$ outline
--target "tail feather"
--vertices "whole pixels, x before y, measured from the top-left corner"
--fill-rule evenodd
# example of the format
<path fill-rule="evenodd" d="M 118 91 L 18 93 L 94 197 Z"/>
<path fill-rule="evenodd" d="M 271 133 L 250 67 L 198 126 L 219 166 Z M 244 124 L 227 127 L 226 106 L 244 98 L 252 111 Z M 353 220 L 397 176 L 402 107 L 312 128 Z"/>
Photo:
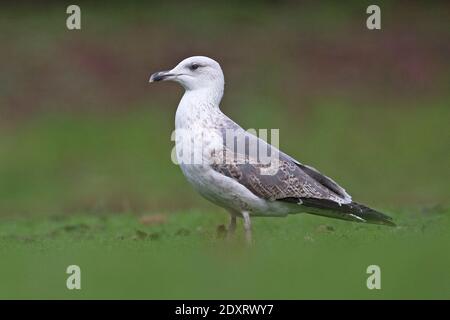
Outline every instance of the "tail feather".
<path fill-rule="evenodd" d="M 391 217 L 361 204 L 354 202 L 345 204 L 341 203 L 341 204 L 330 200 L 310 198 L 285 198 L 284 201 L 300 203 L 304 207 L 307 213 L 325 216 L 340 219 L 358 222 L 392 226 L 396 226 Z"/>

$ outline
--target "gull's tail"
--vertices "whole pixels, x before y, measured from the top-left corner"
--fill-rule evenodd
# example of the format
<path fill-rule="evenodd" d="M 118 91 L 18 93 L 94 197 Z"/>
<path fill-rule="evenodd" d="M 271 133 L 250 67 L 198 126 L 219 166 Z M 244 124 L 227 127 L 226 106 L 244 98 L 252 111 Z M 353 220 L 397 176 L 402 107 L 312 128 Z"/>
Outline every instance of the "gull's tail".
<path fill-rule="evenodd" d="M 340 204 L 331 200 L 310 198 L 296 198 L 295 201 L 303 207 L 305 212 L 318 215 L 345 220 L 366 223 L 392 226 L 396 226 L 391 217 L 388 216 L 382 213 L 358 203 L 354 202 L 345 204 L 343 203 Z M 294 202 L 292 198 L 284 198 L 290 202 Z"/>

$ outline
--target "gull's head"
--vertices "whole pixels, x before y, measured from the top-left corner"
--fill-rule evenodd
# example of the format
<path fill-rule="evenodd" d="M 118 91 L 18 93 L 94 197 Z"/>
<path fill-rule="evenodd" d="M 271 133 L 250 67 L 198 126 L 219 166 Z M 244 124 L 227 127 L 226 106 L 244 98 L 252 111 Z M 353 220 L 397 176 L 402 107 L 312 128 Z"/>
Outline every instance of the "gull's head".
<path fill-rule="evenodd" d="M 192 90 L 212 88 L 217 89 L 223 89 L 224 83 L 224 76 L 220 65 L 213 59 L 203 56 L 194 56 L 185 59 L 172 69 L 167 71 L 163 71 L 157 72 L 151 75 L 149 82 L 166 81 L 172 81 L 180 83 L 186 90 Z"/>

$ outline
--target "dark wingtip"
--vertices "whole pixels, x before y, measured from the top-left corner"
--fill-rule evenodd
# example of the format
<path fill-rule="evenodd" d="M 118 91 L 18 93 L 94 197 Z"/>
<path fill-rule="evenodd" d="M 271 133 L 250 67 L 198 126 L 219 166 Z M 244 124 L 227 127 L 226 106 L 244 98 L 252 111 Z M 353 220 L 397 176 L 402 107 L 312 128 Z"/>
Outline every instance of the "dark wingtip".
<path fill-rule="evenodd" d="M 397 225 L 391 220 L 393 219 L 385 215 L 384 216 L 388 218 L 382 218 L 375 221 L 369 221 L 367 222 L 372 223 L 384 225 L 392 227 L 396 227 Z"/>
<path fill-rule="evenodd" d="M 365 206 L 354 202 L 350 204 L 356 208 L 359 213 L 356 213 L 357 217 L 358 216 L 365 220 L 366 223 L 369 223 L 389 226 L 392 227 L 396 227 L 396 225 L 391 217 L 385 214 Z M 355 214 L 355 213 L 354 212 L 351 213 Z"/>
<path fill-rule="evenodd" d="M 393 227 L 397 227 L 397 226 L 394 222 L 390 221 L 389 221 L 385 224 L 388 226 Z"/>
<path fill-rule="evenodd" d="M 341 204 L 327 199 L 305 198 L 298 198 L 290 197 L 277 200 L 301 205 L 307 209 L 305 212 L 349 221 L 372 224 L 383 225 L 392 227 L 396 227 L 396 225 L 392 220 L 392 218 L 382 213 L 368 207 L 355 202 L 345 204 Z"/>

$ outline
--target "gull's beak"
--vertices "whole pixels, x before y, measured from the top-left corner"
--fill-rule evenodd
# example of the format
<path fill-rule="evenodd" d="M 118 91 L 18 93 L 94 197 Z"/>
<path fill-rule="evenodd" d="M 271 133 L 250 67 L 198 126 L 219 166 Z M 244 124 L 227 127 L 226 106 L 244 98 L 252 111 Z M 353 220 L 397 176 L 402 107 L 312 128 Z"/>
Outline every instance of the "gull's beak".
<path fill-rule="evenodd" d="M 172 71 L 160 71 L 162 72 L 157 72 L 151 75 L 149 81 L 150 83 L 153 82 L 168 80 L 177 75 L 173 73 L 170 72 Z"/>

